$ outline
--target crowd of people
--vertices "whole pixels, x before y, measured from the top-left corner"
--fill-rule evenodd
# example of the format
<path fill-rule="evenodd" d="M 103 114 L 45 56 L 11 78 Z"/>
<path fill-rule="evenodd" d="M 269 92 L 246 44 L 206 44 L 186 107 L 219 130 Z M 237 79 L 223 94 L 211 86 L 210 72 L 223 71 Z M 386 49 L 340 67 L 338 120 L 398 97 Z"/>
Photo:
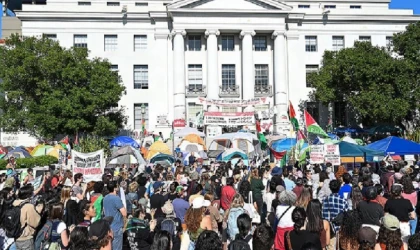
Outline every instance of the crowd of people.
<path fill-rule="evenodd" d="M 20 181 L 13 166 L 9 166 L 6 174 L 0 175 L 0 250 L 56 250 L 60 249 L 79 250 L 108 249 L 119 250 L 226 250 L 293 250 L 359 250 L 411 250 L 420 249 L 420 235 L 417 231 L 417 208 L 420 168 L 416 165 L 412 166 L 404 162 L 387 163 L 383 162 L 377 166 L 366 164 L 349 172 L 344 166 L 321 165 L 293 166 L 282 168 L 270 166 L 269 161 L 257 166 L 245 166 L 242 160 L 235 162 L 212 162 L 208 165 L 202 165 L 192 159 L 186 167 L 179 160 L 170 166 L 149 164 L 141 174 L 129 166 L 123 166 L 119 169 L 106 169 L 102 180 L 86 182 L 82 174 L 73 174 L 69 171 L 55 170 L 45 176 L 35 191 L 33 171 L 28 168 L 28 176 Z"/>

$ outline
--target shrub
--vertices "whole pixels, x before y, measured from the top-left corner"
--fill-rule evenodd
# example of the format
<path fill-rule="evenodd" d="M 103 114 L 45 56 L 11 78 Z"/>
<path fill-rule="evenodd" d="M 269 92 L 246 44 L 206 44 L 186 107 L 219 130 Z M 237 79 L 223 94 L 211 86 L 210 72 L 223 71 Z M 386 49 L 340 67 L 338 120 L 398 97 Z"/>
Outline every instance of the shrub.
<path fill-rule="evenodd" d="M 16 160 L 16 168 L 30 168 L 47 166 L 52 164 L 56 164 L 58 163 L 58 159 L 52 156 L 46 155 L 42 156 L 38 156 L 33 158 L 20 158 Z M 7 161 L 1 158 L 0 163 L 0 170 L 4 170 L 6 169 Z"/>

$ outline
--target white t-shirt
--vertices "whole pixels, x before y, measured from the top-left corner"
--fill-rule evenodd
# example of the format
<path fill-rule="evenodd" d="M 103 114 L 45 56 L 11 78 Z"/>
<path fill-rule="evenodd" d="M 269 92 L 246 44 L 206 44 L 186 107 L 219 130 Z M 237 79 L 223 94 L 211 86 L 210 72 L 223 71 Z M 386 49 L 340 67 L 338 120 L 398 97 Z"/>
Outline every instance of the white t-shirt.
<path fill-rule="evenodd" d="M 283 228 L 293 227 L 294 223 L 292 220 L 292 213 L 295 208 L 295 206 L 292 206 L 283 216 L 280 221 L 279 221 L 277 226 Z M 276 212 L 276 216 L 278 220 L 282 215 L 289 207 L 290 206 L 285 206 L 281 205 L 277 207 Z"/>
<path fill-rule="evenodd" d="M 267 212 L 272 212 L 272 202 L 274 199 L 276 195 L 276 193 L 267 192 L 263 195 L 263 199 L 267 206 Z"/>
<path fill-rule="evenodd" d="M 61 235 L 62 232 L 67 228 L 65 223 L 64 222 L 60 222 L 57 227 L 57 233 Z"/>

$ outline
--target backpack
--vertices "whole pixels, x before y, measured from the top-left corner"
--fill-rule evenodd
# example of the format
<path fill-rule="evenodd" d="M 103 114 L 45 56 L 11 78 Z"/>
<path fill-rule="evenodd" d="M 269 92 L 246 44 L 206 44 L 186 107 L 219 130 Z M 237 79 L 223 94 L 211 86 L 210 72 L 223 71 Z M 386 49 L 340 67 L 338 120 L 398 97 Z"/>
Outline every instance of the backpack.
<path fill-rule="evenodd" d="M 50 243 L 44 246 L 46 247 L 42 249 L 49 250 L 61 250 L 61 236 L 57 231 L 58 226 L 61 222 L 60 220 L 56 220 L 54 221 L 53 221 L 51 229 L 51 236 L 49 242 Z"/>
<path fill-rule="evenodd" d="M 26 223 L 22 228 L 21 225 L 20 221 L 21 213 L 21 208 L 25 205 L 30 203 L 27 200 L 26 202 L 22 202 L 19 206 L 14 206 L 7 210 L 5 212 L 2 219 L 2 227 L 5 231 L 8 238 L 14 238 L 14 239 L 18 238 L 22 235 L 23 231 L 27 225 Z"/>
<path fill-rule="evenodd" d="M 35 239 L 35 250 L 40 250 L 45 249 L 46 244 L 48 244 L 51 234 L 53 224 L 51 220 L 48 220 L 41 229 L 38 233 Z"/>
<path fill-rule="evenodd" d="M 237 208 L 232 208 L 229 212 L 227 223 L 227 226 L 228 234 L 231 240 L 234 240 L 236 235 L 240 232 L 239 231 L 237 225 L 237 219 L 241 214 L 245 213 L 245 210 L 241 207 Z"/>
<path fill-rule="evenodd" d="M 166 231 L 170 233 L 173 236 L 177 235 L 177 229 L 176 224 L 174 220 L 170 218 L 165 218 L 161 223 L 161 231 Z"/>
<path fill-rule="evenodd" d="M 241 237 L 236 237 L 234 241 L 232 241 L 229 245 L 228 250 L 251 250 L 250 246 L 249 245 L 249 241 L 252 239 L 253 235 L 248 235 L 245 239 L 239 238 Z"/>

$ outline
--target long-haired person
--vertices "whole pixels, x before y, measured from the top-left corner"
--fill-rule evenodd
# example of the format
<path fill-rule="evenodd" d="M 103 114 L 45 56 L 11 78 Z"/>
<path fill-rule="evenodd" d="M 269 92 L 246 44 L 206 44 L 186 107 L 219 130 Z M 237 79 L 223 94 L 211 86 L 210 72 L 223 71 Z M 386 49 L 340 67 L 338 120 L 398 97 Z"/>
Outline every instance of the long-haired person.
<path fill-rule="evenodd" d="M 363 227 L 359 230 L 358 235 L 359 249 L 357 250 L 374 250 L 375 248 L 377 234 L 375 230 L 374 230 L 370 227 Z"/>
<path fill-rule="evenodd" d="M 197 240 L 195 249 L 206 250 L 222 250 L 222 243 L 220 239 L 220 238 L 216 232 L 208 230 L 206 230 L 202 232 Z"/>
<path fill-rule="evenodd" d="M 261 177 L 262 175 L 258 169 L 253 169 L 251 175 L 250 184 L 253 197 L 253 201 L 257 206 L 257 210 L 260 216 L 262 216 L 263 206 L 263 200 L 262 193 L 265 188 Z"/>
<path fill-rule="evenodd" d="M 67 204 L 68 199 L 69 201 L 71 197 L 71 187 L 65 186 L 61 189 L 61 199 L 60 199 L 62 204 L 63 204 L 65 208 Z"/>
<path fill-rule="evenodd" d="M 71 233 L 70 236 L 69 250 L 91 250 L 90 242 L 88 238 L 88 228 L 86 227 L 75 227 Z"/>
<path fill-rule="evenodd" d="M 256 227 L 256 228 L 254 232 L 253 237 L 252 243 L 253 247 L 252 249 L 259 250 L 270 250 L 273 248 L 274 244 L 274 238 L 275 234 L 271 227 L 270 226 L 263 223 Z"/>
<path fill-rule="evenodd" d="M 96 214 L 96 211 L 94 207 L 94 203 L 91 202 L 87 200 L 83 200 L 79 202 L 79 207 L 80 209 L 78 221 L 78 226 L 82 226 L 89 227 L 93 218 L 95 218 Z"/>
<path fill-rule="evenodd" d="M 306 213 L 304 209 L 305 208 L 297 207 L 292 211 L 292 219 L 294 223 L 293 230 L 286 232 L 285 237 L 285 249 L 288 250 L 297 249 L 301 249 L 303 245 L 309 242 L 315 244 L 318 249 L 322 249 L 320 239 L 319 233 L 313 233 L 309 231 L 304 228 L 306 219 Z"/>
<path fill-rule="evenodd" d="M 356 210 L 349 210 L 351 211 L 344 212 L 343 221 L 343 222 L 340 228 L 338 240 L 339 248 L 340 250 L 357 249 L 359 248 L 358 237 L 357 239 L 358 233 L 358 232 L 362 226 L 362 221 L 358 211 Z"/>
<path fill-rule="evenodd" d="M 112 250 L 112 243 L 114 236 L 113 232 L 110 225 L 112 223 L 113 219 L 112 217 L 104 217 L 106 218 L 93 222 L 89 229 L 89 241 L 91 244 L 91 249 L 100 250 Z"/>
<path fill-rule="evenodd" d="M 151 250 L 171 250 L 172 248 L 172 240 L 171 235 L 169 232 L 165 231 L 161 231 L 155 234 L 153 243 L 151 247 Z"/>
<path fill-rule="evenodd" d="M 237 220 L 240 215 L 247 212 L 246 211 L 243 207 L 244 207 L 244 201 L 241 195 L 236 193 L 231 204 L 231 207 L 226 211 L 225 212 L 223 221 L 223 225 L 222 240 L 224 245 L 227 245 L 228 238 L 231 241 L 233 241 L 238 233 L 239 233 L 239 229 L 237 224 Z"/>
<path fill-rule="evenodd" d="M 328 221 L 327 220 L 323 220 L 322 215 L 322 206 L 321 202 L 317 199 L 314 199 L 309 202 L 306 210 L 307 216 L 306 229 L 310 232 L 318 234 L 320 237 L 321 245 L 323 249 L 330 244 L 330 234 L 331 234 L 330 230 L 330 225 Z"/>
<path fill-rule="evenodd" d="M 415 218 L 411 218 L 409 222 L 411 230 L 411 235 L 415 234 L 416 229 L 417 225 L 417 219 L 415 213 L 415 211 L 417 204 L 418 199 L 416 190 L 415 189 L 412 179 L 408 175 L 404 175 L 401 180 L 401 184 L 403 185 L 403 193 L 400 195 L 405 199 L 406 199 L 410 201 L 414 209 L 414 211 L 413 215 L 415 215 Z"/>
<path fill-rule="evenodd" d="M 380 228 L 378 236 L 377 243 L 374 250 L 402 250 L 406 249 L 402 240 L 402 236 L 400 228 L 400 223 L 397 217 L 390 214 L 386 214 L 382 221 L 382 225 Z"/>
<path fill-rule="evenodd" d="M 190 237 L 190 242 L 189 249 L 194 249 L 196 241 L 201 233 L 206 230 L 212 230 L 212 224 L 210 216 L 207 211 L 207 208 L 210 204 L 210 202 L 202 197 L 198 197 L 193 200 L 192 206 L 187 210 L 184 221 L 187 227 L 188 232 Z"/>
<path fill-rule="evenodd" d="M 304 208 L 306 210 L 307 207 L 309 202 L 312 200 L 312 190 L 311 186 L 305 185 L 301 193 L 296 202 L 296 206 Z"/>
<path fill-rule="evenodd" d="M 55 204 L 53 204 L 49 206 L 49 218 L 52 222 L 51 241 L 49 242 L 53 243 L 57 243 L 59 245 L 60 249 L 66 249 L 69 245 L 69 237 L 67 232 L 67 228 L 66 224 L 62 221 L 64 211 L 63 204 L 59 203 Z"/>

